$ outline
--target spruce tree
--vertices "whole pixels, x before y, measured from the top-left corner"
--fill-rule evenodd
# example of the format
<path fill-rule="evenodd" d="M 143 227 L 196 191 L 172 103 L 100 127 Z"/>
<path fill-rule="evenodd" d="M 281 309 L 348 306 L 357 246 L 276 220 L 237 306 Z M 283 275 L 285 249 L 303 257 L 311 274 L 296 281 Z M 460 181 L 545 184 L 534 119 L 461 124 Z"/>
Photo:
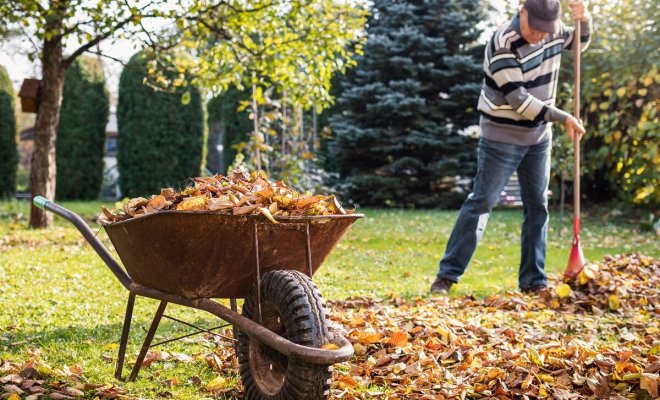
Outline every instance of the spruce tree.
<path fill-rule="evenodd" d="M 474 46 L 481 32 L 478 26 L 483 17 L 482 2 L 478 0 L 376 0 L 368 30 L 368 39 L 356 68 L 347 75 L 331 124 L 336 137 L 331 146 L 331 155 L 335 158 L 345 191 L 350 200 L 361 205 L 382 206 L 451 207 L 459 206 L 468 188 L 458 183 L 456 177 L 472 177 L 476 166 L 475 140 L 458 134 L 460 129 L 478 123 L 476 108 L 483 73 L 481 69 L 481 46 Z"/>
<path fill-rule="evenodd" d="M 134 55 L 122 72 L 119 85 L 119 96 L 117 112 L 118 126 L 117 151 L 120 188 L 126 197 L 144 196 L 160 192 L 160 188 L 171 187 L 178 189 L 184 187 L 188 178 L 199 176 L 201 172 L 205 141 L 204 114 L 200 92 L 196 86 L 189 86 L 171 91 L 157 91 L 144 83 L 152 57 L 146 49 Z"/>
<path fill-rule="evenodd" d="M 16 139 L 15 93 L 11 81 L 5 68 L 0 65 L 0 198 L 8 198 L 14 196 L 16 188 L 16 175 L 18 160 L 18 153 Z"/>
<path fill-rule="evenodd" d="M 76 59 L 67 70 L 65 76 L 56 147 L 57 169 L 56 197 L 60 200 L 90 200 L 97 199 L 103 182 L 103 160 L 106 128 L 109 116 L 110 104 L 103 71 L 99 61 L 90 57 L 82 57 Z"/>

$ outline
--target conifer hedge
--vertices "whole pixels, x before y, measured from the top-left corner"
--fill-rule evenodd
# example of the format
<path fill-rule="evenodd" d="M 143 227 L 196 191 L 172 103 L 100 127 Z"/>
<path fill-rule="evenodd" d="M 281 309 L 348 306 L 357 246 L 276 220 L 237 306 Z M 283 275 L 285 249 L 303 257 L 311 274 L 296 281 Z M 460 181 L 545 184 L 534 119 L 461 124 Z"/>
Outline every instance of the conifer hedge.
<path fill-rule="evenodd" d="M 90 57 L 82 57 L 75 60 L 67 70 L 65 77 L 56 148 L 57 177 L 56 196 L 59 200 L 93 200 L 98 198 L 102 186 L 104 164 L 103 160 L 106 129 L 109 116 L 109 96 L 105 84 L 105 76 L 98 60 Z"/>
<path fill-rule="evenodd" d="M 152 56 L 145 50 L 134 55 L 124 69 L 120 77 L 117 113 L 118 127 L 117 151 L 120 187 L 124 196 L 129 197 L 144 196 L 158 192 L 164 187 L 183 188 L 186 184 L 186 180 L 200 175 L 204 153 L 205 138 L 204 113 L 199 88 L 191 86 L 171 92 L 157 91 L 144 83 Z M 184 103 L 181 99 L 188 99 L 187 90 L 189 94 L 189 102 Z"/>
<path fill-rule="evenodd" d="M 11 81 L 5 68 L 0 65 L 0 198 L 6 198 L 13 197 L 16 189 L 16 174 L 18 159 L 18 154 L 16 140 L 15 94 L 12 85 Z"/>

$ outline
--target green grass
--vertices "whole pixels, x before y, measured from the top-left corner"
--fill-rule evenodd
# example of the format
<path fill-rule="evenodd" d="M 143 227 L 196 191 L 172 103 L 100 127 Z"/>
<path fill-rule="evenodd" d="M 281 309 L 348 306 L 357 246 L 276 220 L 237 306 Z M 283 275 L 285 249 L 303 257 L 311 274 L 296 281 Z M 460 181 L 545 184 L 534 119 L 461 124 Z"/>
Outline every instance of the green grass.
<path fill-rule="evenodd" d="M 73 227 L 59 217 L 55 217 L 55 227 L 49 230 L 26 230 L 29 213 L 28 202 L 0 202 L 0 293 L 2 300 L 0 311 L 0 359 L 21 362 L 29 358 L 34 349 L 40 349 L 39 358 L 56 370 L 76 363 L 84 368 L 84 377 L 95 383 L 113 382 L 114 366 L 126 299 L 128 294 Z M 367 218 L 357 221 L 314 278 L 326 298 L 338 300 L 351 296 L 396 296 L 417 297 L 426 295 L 456 216 L 456 211 L 418 210 L 369 210 L 362 210 Z M 458 286 L 454 295 L 473 294 L 479 297 L 516 288 L 516 274 L 519 257 L 520 210 L 496 210 L 470 267 Z M 583 216 L 582 245 L 587 259 L 597 261 L 605 255 L 637 251 L 653 257 L 660 257 L 658 239 L 653 233 L 637 231 L 637 223 L 600 212 Z M 153 399 L 166 390 L 179 399 L 212 397 L 190 382 L 201 379 L 203 386 L 217 375 L 203 360 L 197 360 L 190 365 L 179 363 L 157 363 L 142 371 L 138 382 L 121 384 L 132 395 Z M 551 273 L 563 271 L 571 247 L 570 218 L 565 218 L 562 239 L 557 234 L 557 218 L 553 214 L 549 236 L 547 271 Z M 127 362 L 133 361 L 157 305 L 156 301 L 139 298 L 136 304 Z M 162 346 L 164 351 L 192 355 L 211 353 L 216 348 L 209 340 L 192 339 Z M 207 313 L 171 305 L 166 313 L 206 327 L 218 323 Z M 100 210 L 97 202 L 68 203 L 64 205 L 93 221 Z M 187 328 L 163 321 L 156 340 L 188 332 Z M 230 364 L 235 362 L 230 347 L 224 345 L 226 353 L 219 358 Z M 175 377 L 181 384 L 168 389 L 159 382 Z M 93 224 L 104 244 L 109 245 L 106 234 Z"/>
<path fill-rule="evenodd" d="M 348 234 L 315 277 L 327 297 L 340 298 L 363 295 L 376 297 L 393 296 L 415 297 L 426 294 L 433 280 L 457 215 L 456 211 L 422 210 L 364 210 L 366 218 L 355 223 Z M 521 211 L 517 209 L 498 209 L 492 213 L 487 229 L 464 276 L 452 292 L 456 295 L 472 294 L 481 297 L 497 292 L 517 289 L 517 273 L 520 256 L 520 235 L 522 219 Z M 654 233 L 638 231 L 636 222 L 629 222 L 622 218 L 608 216 L 606 211 L 583 216 L 581 235 L 582 248 L 588 261 L 601 261 L 605 255 L 632 252 L 639 252 L 657 258 L 660 252 L 659 240 Z M 558 215 L 551 215 L 548 243 L 546 271 L 550 274 L 564 272 L 572 244 L 572 219 L 564 216 L 564 229 L 560 238 Z"/>

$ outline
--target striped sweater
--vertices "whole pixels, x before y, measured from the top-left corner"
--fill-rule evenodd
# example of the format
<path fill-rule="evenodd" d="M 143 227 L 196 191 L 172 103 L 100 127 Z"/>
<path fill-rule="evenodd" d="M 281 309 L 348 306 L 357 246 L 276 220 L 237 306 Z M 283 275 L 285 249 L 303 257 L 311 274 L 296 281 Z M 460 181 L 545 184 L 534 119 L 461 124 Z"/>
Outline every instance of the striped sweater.
<path fill-rule="evenodd" d="M 519 19 L 517 15 L 514 19 L 496 31 L 486 47 L 483 67 L 485 75 L 484 82 L 478 105 L 481 116 L 481 136 L 491 140 L 528 146 L 551 139 L 550 122 L 565 122 L 569 114 L 555 107 L 555 101 L 562 50 L 572 50 L 574 29 L 562 25 L 562 30 L 557 34 L 549 34 L 542 42 L 531 45 L 520 36 Z M 591 28 L 590 22 L 583 22 L 581 28 L 581 46 L 583 51 L 589 45 Z"/>

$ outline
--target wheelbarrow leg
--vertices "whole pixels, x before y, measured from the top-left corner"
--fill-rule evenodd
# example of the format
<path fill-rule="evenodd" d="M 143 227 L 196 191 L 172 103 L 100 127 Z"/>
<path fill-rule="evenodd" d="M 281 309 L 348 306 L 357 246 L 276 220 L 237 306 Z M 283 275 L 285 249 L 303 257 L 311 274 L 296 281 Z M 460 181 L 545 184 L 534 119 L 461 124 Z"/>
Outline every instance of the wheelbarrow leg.
<path fill-rule="evenodd" d="M 254 227 L 254 233 L 255 255 L 255 265 L 254 286 L 255 306 L 256 310 L 255 317 L 255 322 L 261 324 L 261 291 L 260 289 L 261 285 L 260 262 L 259 246 L 258 231 L 258 226 L 255 220 Z"/>
<path fill-rule="evenodd" d="M 233 338 L 234 339 L 233 344 L 235 355 L 238 355 L 238 337 L 239 333 L 237 328 L 236 325 L 232 324 L 232 328 Z M 231 310 L 235 313 L 239 314 L 238 313 L 237 301 L 236 298 L 231 298 L 230 301 Z"/>
<path fill-rule="evenodd" d="M 312 256 L 310 238 L 310 224 L 308 221 L 306 224 L 306 254 L 307 258 L 308 276 L 312 279 L 313 271 Z"/>
<path fill-rule="evenodd" d="M 122 380 L 123 366 L 124 362 L 127 343 L 130 330 L 132 315 L 133 310 L 135 301 L 135 294 L 131 292 L 128 299 L 123 326 L 118 355 L 115 373 L 115 378 L 121 381 Z"/>
<path fill-rule="evenodd" d="M 164 313 L 167 303 L 166 301 L 161 301 L 153 320 L 149 330 L 146 336 L 141 350 L 139 354 L 130 376 L 128 380 L 133 381 L 135 380 L 139 372 L 146 355 L 154 336 L 157 329 L 160 321 Z"/>

